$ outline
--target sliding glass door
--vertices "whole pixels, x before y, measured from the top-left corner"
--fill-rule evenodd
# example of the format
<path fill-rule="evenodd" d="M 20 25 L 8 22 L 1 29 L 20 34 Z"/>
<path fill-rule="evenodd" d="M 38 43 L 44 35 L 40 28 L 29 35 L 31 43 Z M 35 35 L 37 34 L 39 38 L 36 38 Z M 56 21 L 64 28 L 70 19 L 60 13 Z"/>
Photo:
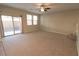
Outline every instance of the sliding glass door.
<path fill-rule="evenodd" d="M 6 16 L 3 15 L 1 16 L 2 20 L 4 32 L 3 30 L 4 34 L 4 36 L 13 35 L 14 34 L 21 33 L 21 17 L 18 17 Z"/>

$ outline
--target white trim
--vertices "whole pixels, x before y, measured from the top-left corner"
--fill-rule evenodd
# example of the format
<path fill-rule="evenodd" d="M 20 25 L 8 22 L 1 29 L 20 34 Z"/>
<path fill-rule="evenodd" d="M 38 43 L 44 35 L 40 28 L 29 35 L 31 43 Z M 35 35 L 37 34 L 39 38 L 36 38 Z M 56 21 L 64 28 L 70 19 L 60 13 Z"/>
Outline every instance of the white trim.
<path fill-rule="evenodd" d="M 55 31 L 52 31 L 52 32 L 60 34 L 67 35 L 67 33 L 63 33 Z"/>
<path fill-rule="evenodd" d="M 61 32 L 55 31 L 54 30 L 50 31 L 45 29 L 41 29 L 41 30 L 49 32 L 58 33 L 59 34 L 68 35 L 68 33 Z"/>

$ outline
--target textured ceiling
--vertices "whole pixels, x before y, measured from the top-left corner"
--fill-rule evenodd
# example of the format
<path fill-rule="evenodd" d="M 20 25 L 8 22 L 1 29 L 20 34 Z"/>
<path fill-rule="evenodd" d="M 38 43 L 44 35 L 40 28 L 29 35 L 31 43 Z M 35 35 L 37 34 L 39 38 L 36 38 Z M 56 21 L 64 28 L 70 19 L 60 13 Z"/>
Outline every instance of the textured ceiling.
<path fill-rule="evenodd" d="M 29 11 L 34 13 L 41 14 L 43 12 L 40 12 L 38 7 L 40 7 L 38 5 L 42 4 L 40 3 L 5 3 L 1 4 L 4 5 L 12 7 L 21 9 Z M 51 13 L 61 11 L 75 9 L 79 9 L 79 3 L 52 3 L 50 4 L 51 3 L 47 4 L 51 7 L 50 11 L 49 9 L 47 13 Z"/>

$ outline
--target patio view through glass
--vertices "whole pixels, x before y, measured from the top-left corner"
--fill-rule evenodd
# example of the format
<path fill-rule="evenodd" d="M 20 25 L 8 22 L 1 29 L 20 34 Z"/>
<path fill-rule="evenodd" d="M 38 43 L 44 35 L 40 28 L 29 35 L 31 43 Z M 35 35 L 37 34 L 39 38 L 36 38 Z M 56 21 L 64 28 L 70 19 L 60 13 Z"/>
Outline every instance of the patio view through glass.
<path fill-rule="evenodd" d="M 21 31 L 21 17 L 15 17 L 2 15 L 1 17 L 2 19 L 3 26 L 4 32 L 4 36 L 13 35 L 19 33 L 21 33 L 22 29 Z"/>

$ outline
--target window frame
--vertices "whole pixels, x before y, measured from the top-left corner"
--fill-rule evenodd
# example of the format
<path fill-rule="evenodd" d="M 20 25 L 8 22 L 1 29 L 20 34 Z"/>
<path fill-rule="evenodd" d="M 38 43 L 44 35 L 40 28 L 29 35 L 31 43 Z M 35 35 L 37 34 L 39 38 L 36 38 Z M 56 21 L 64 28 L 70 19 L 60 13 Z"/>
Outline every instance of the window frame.
<path fill-rule="evenodd" d="M 28 14 L 26 14 L 27 24 L 28 26 L 33 26 L 34 24 L 34 26 L 38 25 L 38 15 Z M 31 21 L 32 24 L 31 25 L 28 25 L 28 20 L 29 21 L 27 17 L 27 15 L 31 15 L 32 16 Z M 37 16 L 37 20 L 33 20 L 35 19 L 32 17 Z M 35 21 L 37 21 L 37 24 L 32 23 Z"/>
<path fill-rule="evenodd" d="M 32 15 L 31 14 L 27 14 L 26 17 L 27 21 L 27 25 L 29 26 L 33 25 L 32 22 Z M 27 15 L 28 16 L 29 15 L 31 15 L 31 19 L 28 19 Z M 31 25 L 28 24 L 28 21 L 31 21 Z"/>
<path fill-rule="evenodd" d="M 34 25 L 38 25 L 38 21 L 38 16 L 37 16 L 38 15 L 33 15 L 33 25 Z M 37 19 L 35 20 L 34 17 L 35 16 L 37 17 Z M 35 24 L 34 23 L 34 21 L 36 21 L 37 23 Z"/>

